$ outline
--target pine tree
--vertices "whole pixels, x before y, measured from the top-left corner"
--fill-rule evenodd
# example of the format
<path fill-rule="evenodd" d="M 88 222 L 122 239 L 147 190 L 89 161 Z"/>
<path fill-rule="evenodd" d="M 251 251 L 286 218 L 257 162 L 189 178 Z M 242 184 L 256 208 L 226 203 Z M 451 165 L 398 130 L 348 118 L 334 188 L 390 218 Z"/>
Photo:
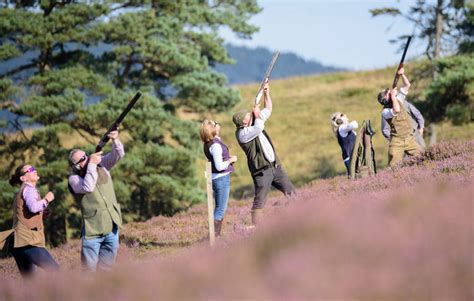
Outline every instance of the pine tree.
<path fill-rule="evenodd" d="M 80 213 L 67 190 L 68 163 L 67 156 L 70 149 L 77 147 L 93 152 L 94 146 L 110 124 L 120 113 L 137 89 L 145 93 L 121 126 L 121 136 L 126 148 L 126 157 L 112 171 L 116 192 L 126 220 L 139 220 L 161 214 L 171 215 L 202 200 L 204 194 L 197 185 L 195 163 L 199 142 L 196 122 L 182 120 L 177 116 L 177 111 L 218 112 L 231 108 L 239 99 L 239 93 L 226 86 L 226 77 L 211 69 L 216 63 L 231 63 L 218 33 L 221 27 L 227 27 L 242 38 L 248 38 L 258 29 L 249 24 L 249 18 L 260 11 L 255 0 L 230 0 L 208 1 L 187 0 L 123 1 L 6 1 L 0 4 L 0 58 L 4 67 L 0 72 L 0 106 L 17 117 L 1 124 L 0 159 L 3 163 L 0 168 L 2 192 L 0 202 L 2 208 L 9 208 L 14 192 L 5 181 L 16 165 L 26 162 L 37 166 L 42 179 L 41 191 L 53 190 L 57 198 L 52 204 L 53 209 L 47 224 L 47 236 L 54 246 L 80 233 Z M 1 224 L 5 228 L 8 222 L 4 211 L 0 211 Z"/>

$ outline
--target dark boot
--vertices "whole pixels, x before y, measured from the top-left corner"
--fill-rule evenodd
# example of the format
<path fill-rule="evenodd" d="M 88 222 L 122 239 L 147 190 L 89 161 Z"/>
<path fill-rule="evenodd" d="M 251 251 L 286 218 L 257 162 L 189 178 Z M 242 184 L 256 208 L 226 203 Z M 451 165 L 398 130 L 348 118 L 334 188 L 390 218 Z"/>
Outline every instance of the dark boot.
<path fill-rule="evenodd" d="M 216 237 L 217 237 L 221 236 L 221 232 L 223 220 L 219 221 L 218 220 L 214 220 L 215 233 Z"/>

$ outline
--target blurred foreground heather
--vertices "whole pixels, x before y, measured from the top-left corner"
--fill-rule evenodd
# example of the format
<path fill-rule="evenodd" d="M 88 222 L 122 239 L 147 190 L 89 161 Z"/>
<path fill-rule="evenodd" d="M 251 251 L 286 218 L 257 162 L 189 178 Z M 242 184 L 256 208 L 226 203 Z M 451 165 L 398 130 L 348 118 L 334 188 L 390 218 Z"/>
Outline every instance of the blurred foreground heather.
<path fill-rule="evenodd" d="M 202 239 L 206 234 L 206 207 L 200 206 L 172 218 L 157 217 L 143 223 L 128 224 L 122 232 L 122 244 L 116 269 L 111 273 L 84 274 L 79 272 L 79 241 L 53 250 L 53 254 L 60 262 L 64 271 L 57 274 L 41 274 L 27 282 L 19 280 L 12 259 L 1 260 L 0 300 L 226 300 L 230 299 L 313 300 L 341 299 L 388 300 L 473 300 L 473 194 L 474 140 L 463 144 L 442 143 L 428 149 L 425 156 L 410 160 L 395 168 L 381 171 L 376 178 L 366 178 L 351 182 L 342 177 L 316 181 L 299 190 L 297 197 L 289 201 L 279 196 L 268 200 L 266 223 L 253 233 L 246 232 L 243 227 L 248 221 L 250 202 L 231 202 L 224 230 L 225 234 L 212 251 Z"/>

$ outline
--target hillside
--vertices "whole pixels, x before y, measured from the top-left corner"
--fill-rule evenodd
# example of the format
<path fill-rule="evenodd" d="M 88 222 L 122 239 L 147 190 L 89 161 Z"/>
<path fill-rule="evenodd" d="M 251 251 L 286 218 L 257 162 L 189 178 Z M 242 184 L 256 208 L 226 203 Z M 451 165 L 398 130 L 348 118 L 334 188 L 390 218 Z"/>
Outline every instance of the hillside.
<path fill-rule="evenodd" d="M 228 44 L 225 46 L 229 56 L 237 63 L 227 65 L 217 64 L 215 68 L 218 71 L 224 73 L 227 77 L 230 84 L 239 84 L 256 82 L 260 82 L 267 69 L 272 53 L 269 49 L 262 47 L 258 47 L 254 49 L 246 47 Z M 340 71 L 344 70 L 343 68 L 328 66 L 316 61 L 306 60 L 294 53 L 290 52 L 281 53 L 272 73 L 272 78 L 286 78 L 294 76 L 299 76 L 311 74 L 316 74 Z"/>
<path fill-rule="evenodd" d="M 393 75 L 394 67 L 379 70 L 358 72 L 347 72 L 281 79 L 271 81 L 271 93 L 274 106 L 272 115 L 266 124 L 266 128 L 272 139 L 279 157 L 293 182 L 298 186 L 319 178 L 326 178 L 344 174 L 345 168 L 341 159 L 341 152 L 336 139 L 331 130 L 329 119 L 333 112 L 339 111 L 347 114 L 351 120 L 356 119 L 359 123 L 369 118 L 376 133 L 373 139 L 378 167 L 383 169 L 387 164 L 388 143 L 380 132 L 381 108 L 376 99 L 377 92 L 386 87 Z M 236 199 L 250 197 L 253 192 L 253 185 L 246 163 L 245 155 L 237 143 L 234 135 L 235 127 L 232 122 L 232 113 L 240 109 L 251 108 L 258 86 L 257 84 L 237 85 L 241 95 L 241 101 L 232 112 L 207 117 L 217 119 L 222 125 L 221 134 L 223 141 L 229 145 L 231 153 L 238 156 L 239 161 L 234 165 L 236 169 L 232 176 L 231 195 Z M 450 140 L 466 141 L 474 138 L 474 123 L 457 127 L 453 126 L 448 123 L 437 124 L 437 141 Z M 423 81 L 414 81 L 412 85 L 410 96 L 422 94 L 427 84 Z M 204 169 L 204 158 L 199 163 L 199 175 Z M 406 66 L 408 76 L 417 67 Z M 201 177 L 201 187 L 204 187 L 204 178 Z M 424 137 L 428 143 L 428 132 Z"/>
<path fill-rule="evenodd" d="M 474 140 L 462 144 L 442 143 L 429 148 L 425 156 L 414 159 L 397 168 L 383 170 L 374 178 L 349 181 L 343 177 L 315 181 L 297 191 L 298 195 L 289 201 L 279 196 L 268 201 L 266 223 L 254 232 L 243 231 L 243 227 L 248 221 L 249 200 L 242 202 L 231 202 L 224 230 L 225 234 L 213 250 L 209 249 L 206 241 L 199 242 L 206 232 L 205 223 L 206 207 L 200 206 L 172 218 L 155 218 L 143 223 L 128 224 L 122 233 L 122 244 L 119 255 L 119 263 L 114 273 L 100 273 L 86 277 L 79 272 L 79 243 L 75 242 L 52 251 L 54 257 L 58 259 L 64 271 L 57 274 L 42 274 L 28 282 L 16 281 L 17 274 L 12 259 L 1 260 L 0 300 L 7 300 L 197 300 L 248 299 L 297 300 L 332 299 L 428 299 L 453 300 L 472 300 L 472 209 L 474 154 Z"/>

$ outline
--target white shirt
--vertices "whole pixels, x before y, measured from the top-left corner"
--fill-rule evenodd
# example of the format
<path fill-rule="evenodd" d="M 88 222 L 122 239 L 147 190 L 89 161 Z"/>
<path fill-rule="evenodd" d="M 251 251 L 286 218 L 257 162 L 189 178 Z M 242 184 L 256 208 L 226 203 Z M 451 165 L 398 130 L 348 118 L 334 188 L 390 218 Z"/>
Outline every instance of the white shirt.
<path fill-rule="evenodd" d="M 218 143 L 214 143 L 209 147 L 209 151 L 212 156 L 215 167 L 218 171 L 220 171 L 224 170 L 229 166 L 229 162 L 228 161 L 224 161 L 223 159 L 222 152 L 223 154 L 222 146 Z M 213 180 L 218 178 L 224 176 L 228 175 L 231 172 L 228 172 L 224 173 L 212 173 L 212 178 Z M 219 139 L 221 138 L 216 137 Z"/>
<path fill-rule="evenodd" d="M 338 129 L 340 136 L 344 138 L 345 137 L 353 130 L 358 128 L 358 124 L 355 120 L 349 123 L 340 125 Z M 356 134 L 355 131 L 354 134 Z"/>
<path fill-rule="evenodd" d="M 396 97 L 398 101 L 399 101 L 401 105 L 404 105 L 404 102 L 408 93 L 407 89 L 403 87 L 401 87 Z M 382 111 L 382 117 L 387 120 L 392 118 L 397 115 L 393 110 L 393 108 L 384 108 Z"/>
<path fill-rule="evenodd" d="M 245 127 L 239 130 L 238 135 L 238 140 L 242 143 L 247 143 L 257 137 L 260 141 L 265 158 L 270 162 L 275 162 L 275 153 L 273 148 L 267 137 L 263 134 L 264 126 L 265 121 L 270 117 L 271 113 L 269 109 L 265 108 L 260 111 L 260 118 L 255 119 L 255 122 L 253 126 Z"/>

